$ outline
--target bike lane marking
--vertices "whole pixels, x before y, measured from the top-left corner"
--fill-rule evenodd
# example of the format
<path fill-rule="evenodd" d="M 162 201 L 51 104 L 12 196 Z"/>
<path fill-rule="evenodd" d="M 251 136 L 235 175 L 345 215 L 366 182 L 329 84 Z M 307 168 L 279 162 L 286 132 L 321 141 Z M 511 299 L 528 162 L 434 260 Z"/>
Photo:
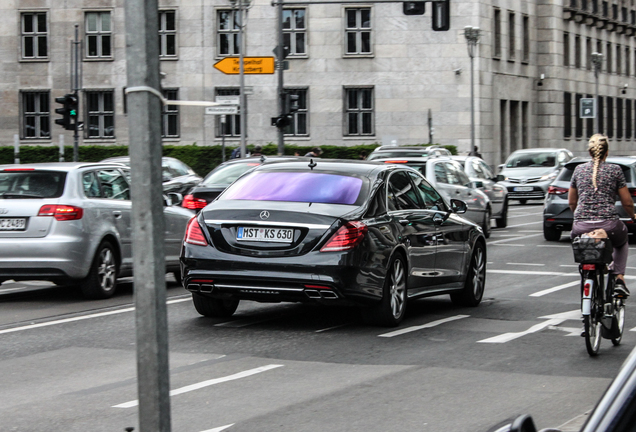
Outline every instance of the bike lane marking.
<path fill-rule="evenodd" d="M 533 293 L 528 296 L 532 297 L 540 297 L 544 295 L 552 293 L 569 287 L 574 286 L 580 285 L 580 280 L 576 280 L 578 281 L 571 282 L 553 287 L 548 289 Z"/>
<path fill-rule="evenodd" d="M 235 423 L 231 424 L 215 428 L 206 430 L 201 432 L 220 432 L 234 425 L 234 424 Z"/>
<path fill-rule="evenodd" d="M 534 325 L 527 330 L 526 331 L 506 333 L 496 336 L 478 341 L 476 343 L 505 343 L 529 334 L 535 333 L 548 327 L 553 326 L 557 326 L 565 321 L 570 320 L 580 319 L 581 315 L 581 311 L 578 309 L 572 311 L 551 315 L 539 317 L 539 319 L 547 319 L 547 321 Z"/>
<path fill-rule="evenodd" d="M 398 336 L 403 334 L 420 330 L 433 327 L 449 322 L 469 317 L 469 315 L 458 315 L 456 316 L 450 317 L 438 320 L 424 324 L 419 326 L 415 326 L 409 327 L 391 332 L 378 335 L 378 337 L 384 337 L 388 338 Z"/>
<path fill-rule="evenodd" d="M 260 367 L 259 367 L 223 377 L 204 381 L 169 391 L 170 396 L 174 396 L 218 384 L 247 377 L 284 366 L 280 364 L 272 364 Z M 114 408 L 131 408 L 138 405 L 138 400 L 135 400 L 112 406 Z"/>

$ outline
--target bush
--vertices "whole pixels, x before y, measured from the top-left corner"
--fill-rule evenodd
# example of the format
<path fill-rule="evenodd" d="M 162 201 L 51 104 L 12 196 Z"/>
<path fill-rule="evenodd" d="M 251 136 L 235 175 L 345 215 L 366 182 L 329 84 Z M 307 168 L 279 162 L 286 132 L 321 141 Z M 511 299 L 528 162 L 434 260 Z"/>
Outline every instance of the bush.
<path fill-rule="evenodd" d="M 221 146 L 199 146 L 194 144 L 182 146 L 163 145 L 163 155 L 179 159 L 194 169 L 199 175 L 204 176 L 222 162 Z M 81 145 L 78 152 L 79 160 L 85 162 L 97 162 L 109 157 L 122 156 L 128 156 L 128 146 Z M 59 158 L 59 146 L 33 146 L 25 145 L 20 147 L 20 162 L 24 164 L 43 162 L 57 162 Z M 379 145 L 373 144 L 346 147 L 342 146 L 321 146 L 322 152 L 321 158 L 338 159 L 359 159 L 362 153 L 370 154 Z M 0 146 L 0 164 L 14 164 L 14 146 Z M 294 155 L 297 151 L 302 157 L 315 146 L 304 146 L 285 144 L 285 155 Z M 266 155 L 277 155 L 277 145 L 271 143 L 262 147 L 262 153 Z M 66 161 L 73 161 L 73 146 L 64 146 L 64 156 Z M 231 152 L 235 147 L 225 147 L 225 160 L 229 159 Z M 449 145 L 445 146 L 453 154 L 457 154 L 456 146 Z M 246 147 L 251 153 L 254 148 L 252 144 Z"/>

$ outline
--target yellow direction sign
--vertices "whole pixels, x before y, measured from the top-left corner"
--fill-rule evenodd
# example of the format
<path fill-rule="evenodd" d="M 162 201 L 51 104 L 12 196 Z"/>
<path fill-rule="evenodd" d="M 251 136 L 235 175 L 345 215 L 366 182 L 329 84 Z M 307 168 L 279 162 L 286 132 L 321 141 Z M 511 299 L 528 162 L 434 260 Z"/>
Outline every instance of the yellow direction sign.
<path fill-rule="evenodd" d="M 273 74 L 275 70 L 275 57 L 243 57 L 244 69 L 244 74 Z M 240 61 L 239 57 L 227 57 L 214 64 L 214 67 L 225 74 L 240 74 Z"/>

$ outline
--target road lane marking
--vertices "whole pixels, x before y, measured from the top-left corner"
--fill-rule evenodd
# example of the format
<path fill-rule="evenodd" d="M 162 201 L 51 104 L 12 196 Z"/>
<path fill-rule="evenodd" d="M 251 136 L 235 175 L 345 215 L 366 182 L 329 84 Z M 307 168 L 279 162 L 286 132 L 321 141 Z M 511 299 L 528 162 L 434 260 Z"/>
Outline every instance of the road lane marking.
<path fill-rule="evenodd" d="M 527 275 L 548 276 L 574 276 L 578 277 L 581 276 L 577 273 L 571 273 L 555 272 L 547 271 L 513 270 L 486 269 L 488 273 L 505 274 Z"/>
<path fill-rule="evenodd" d="M 203 431 L 201 432 L 220 432 L 234 425 L 235 424 L 231 424 L 227 425 L 211 429 Z"/>
<path fill-rule="evenodd" d="M 497 246 L 505 246 L 520 247 L 524 247 L 527 245 L 523 244 L 494 244 Z"/>
<path fill-rule="evenodd" d="M 505 263 L 508 265 L 521 266 L 545 266 L 545 264 L 535 263 L 509 263 Z"/>
<path fill-rule="evenodd" d="M 331 330 L 343 327 L 350 325 L 350 323 L 344 323 L 346 324 L 342 324 L 326 328 L 314 331 L 317 333 L 325 332 Z"/>
<path fill-rule="evenodd" d="M 515 238 L 511 238 L 494 241 L 488 242 L 487 245 L 498 244 L 499 244 L 515 240 L 527 239 L 530 238 L 539 236 L 542 234 L 529 234 L 531 235 L 522 236 L 518 236 Z"/>
<path fill-rule="evenodd" d="M 571 245 L 555 245 L 544 244 L 540 245 L 536 245 L 536 247 L 543 247 L 560 248 L 571 248 Z"/>
<path fill-rule="evenodd" d="M 542 212 L 540 213 L 534 213 L 519 215 L 512 216 L 508 216 L 508 219 L 513 218 L 518 218 L 522 217 L 538 215 L 542 215 L 544 213 Z"/>
<path fill-rule="evenodd" d="M 398 336 L 407 333 L 417 331 L 423 329 L 430 328 L 449 322 L 469 317 L 469 315 L 459 315 L 451 317 L 442 319 L 435 321 L 422 325 L 409 327 L 391 332 L 378 335 L 378 337 L 386 337 L 386 338 Z"/>
<path fill-rule="evenodd" d="M 543 233 L 543 231 L 541 230 L 520 230 L 517 232 L 522 233 Z"/>
<path fill-rule="evenodd" d="M 572 311 L 547 316 L 539 317 L 539 319 L 547 319 L 547 321 L 534 325 L 527 330 L 520 332 L 516 332 L 506 333 L 496 336 L 478 341 L 478 343 L 505 343 L 529 334 L 535 333 L 548 327 L 553 326 L 557 326 L 567 320 L 579 319 L 581 315 L 581 311 L 577 309 Z"/>
<path fill-rule="evenodd" d="M 566 337 L 573 336 L 580 336 L 582 328 L 568 327 L 552 326 L 548 328 L 551 330 L 556 330 L 566 332 L 569 334 L 565 335 Z"/>
<path fill-rule="evenodd" d="M 128 307 L 126 308 L 120 309 L 86 315 L 52 321 L 45 322 L 18 327 L 2 330 L 0 330 L 0 334 L 3 334 L 32 329 L 67 323 L 113 315 L 135 311 L 135 307 Z M 191 296 L 185 295 L 188 297 L 169 300 L 165 303 L 169 305 L 190 300 Z"/>
<path fill-rule="evenodd" d="M 524 223 L 525 224 L 508 225 L 508 229 L 509 228 L 524 226 L 531 225 L 543 223 L 543 221 L 534 221 L 536 222 Z"/>
<path fill-rule="evenodd" d="M 578 281 L 571 282 L 540 291 L 529 295 L 531 297 L 540 297 L 544 295 L 564 289 L 569 287 L 574 286 L 580 285 L 580 280 L 576 280 Z"/>
<path fill-rule="evenodd" d="M 176 389 L 170 391 L 170 396 L 173 396 L 196 390 L 221 383 L 239 379 L 247 377 L 270 370 L 285 366 L 278 364 L 272 364 L 248 370 L 231 375 L 219 378 L 204 381 Z M 138 400 L 134 400 L 113 406 L 113 408 L 130 408 L 138 405 Z"/>

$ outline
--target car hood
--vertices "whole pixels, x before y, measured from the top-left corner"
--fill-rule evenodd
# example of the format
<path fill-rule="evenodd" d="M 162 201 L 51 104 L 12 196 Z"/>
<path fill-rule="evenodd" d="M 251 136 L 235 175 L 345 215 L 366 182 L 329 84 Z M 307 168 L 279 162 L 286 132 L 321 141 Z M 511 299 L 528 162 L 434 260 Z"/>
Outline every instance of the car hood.
<path fill-rule="evenodd" d="M 544 175 L 549 174 L 557 170 L 557 167 L 526 167 L 522 168 L 505 168 L 499 173 L 507 177 L 516 178 L 527 178 L 540 177 Z"/>

